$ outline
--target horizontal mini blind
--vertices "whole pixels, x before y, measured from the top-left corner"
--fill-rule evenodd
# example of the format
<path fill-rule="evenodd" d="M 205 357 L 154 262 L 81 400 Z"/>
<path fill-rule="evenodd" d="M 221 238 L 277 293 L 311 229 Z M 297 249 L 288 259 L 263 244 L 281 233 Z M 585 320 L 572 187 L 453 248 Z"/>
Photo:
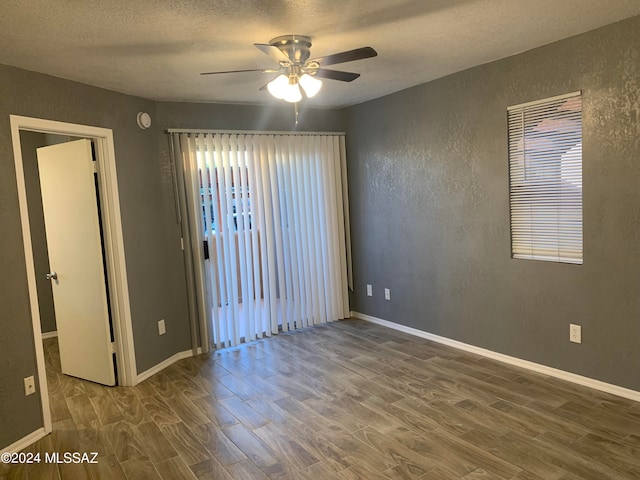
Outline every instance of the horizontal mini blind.
<path fill-rule="evenodd" d="M 513 258 L 530 259 L 583 264 L 582 199 L 582 113 L 581 92 L 570 94 L 508 108 L 508 130 L 510 185 L 511 238 Z"/>

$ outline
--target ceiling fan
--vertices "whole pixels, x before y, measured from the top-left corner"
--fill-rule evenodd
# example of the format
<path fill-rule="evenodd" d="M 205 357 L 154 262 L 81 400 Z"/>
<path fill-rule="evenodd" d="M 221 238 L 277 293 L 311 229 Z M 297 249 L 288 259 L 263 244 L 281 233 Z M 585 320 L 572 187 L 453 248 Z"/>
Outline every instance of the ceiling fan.
<path fill-rule="evenodd" d="M 267 44 L 253 43 L 257 48 L 278 63 L 278 68 L 268 69 L 256 69 L 204 72 L 201 75 L 253 72 L 280 74 L 259 89 L 266 89 L 275 97 L 291 103 L 296 103 L 302 100 L 302 91 L 308 99 L 312 97 L 321 89 L 322 82 L 318 78 L 328 79 L 346 82 L 350 82 L 358 78 L 361 74 L 356 73 L 327 69 L 326 66 L 349 62 L 377 56 L 377 52 L 371 47 L 363 47 L 326 56 L 310 59 L 311 37 L 302 35 L 285 35 L 274 38 Z"/>

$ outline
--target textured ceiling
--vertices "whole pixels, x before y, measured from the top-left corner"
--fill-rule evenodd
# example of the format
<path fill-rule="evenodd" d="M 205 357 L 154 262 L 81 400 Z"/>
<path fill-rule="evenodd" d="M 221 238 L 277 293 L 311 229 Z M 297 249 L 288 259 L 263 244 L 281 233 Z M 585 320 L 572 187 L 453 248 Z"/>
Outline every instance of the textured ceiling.
<path fill-rule="evenodd" d="M 313 38 L 312 58 L 364 46 L 372 46 L 379 52 L 378 57 L 330 67 L 362 73 L 352 84 L 325 80 L 320 94 L 308 102 L 316 106 L 339 107 L 363 102 L 474 66 L 502 58 L 639 14 L 640 0 L 390 0 L 2 0 L 0 22 L 0 63 L 19 67 L 151 99 L 199 102 L 266 103 L 274 101 L 266 91 L 257 90 L 274 76 L 255 72 L 200 77 L 199 71 L 272 68 L 273 62 L 252 45 L 285 34 L 309 35 Z"/>

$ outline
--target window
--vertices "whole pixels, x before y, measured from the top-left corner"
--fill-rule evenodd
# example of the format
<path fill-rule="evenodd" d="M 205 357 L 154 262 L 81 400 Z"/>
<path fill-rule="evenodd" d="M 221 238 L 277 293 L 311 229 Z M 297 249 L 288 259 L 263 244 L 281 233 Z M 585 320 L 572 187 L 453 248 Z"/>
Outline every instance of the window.
<path fill-rule="evenodd" d="M 510 188 L 511 239 L 513 258 L 529 259 L 582 264 L 583 254 L 582 213 L 582 147 L 581 92 L 570 94 L 525 104 L 508 107 L 508 129 Z"/>
<path fill-rule="evenodd" d="M 212 171 L 208 165 L 203 173 L 203 168 L 198 168 L 200 188 L 200 193 L 204 231 L 208 231 L 209 224 L 210 222 L 210 232 L 215 233 L 216 229 L 216 219 L 221 217 L 221 202 L 227 201 L 227 192 L 222 192 L 219 180 L 222 168 L 214 166 Z M 232 215 L 233 221 L 234 231 L 238 231 L 238 214 L 243 222 L 244 229 L 251 229 L 251 206 L 248 182 L 247 166 L 243 166 L 235 169 L 229 168 L 229 177 L 231 181 L 230 188 L 231 200 L 231 211 L 227 214 Z M 217 205 L 217 211 L 214 211 L 214 205 Z M 208 205 L 209 211 L 209 215 L 206 214 Z M 216 195 L 215 202 L 213 196 Z"/>

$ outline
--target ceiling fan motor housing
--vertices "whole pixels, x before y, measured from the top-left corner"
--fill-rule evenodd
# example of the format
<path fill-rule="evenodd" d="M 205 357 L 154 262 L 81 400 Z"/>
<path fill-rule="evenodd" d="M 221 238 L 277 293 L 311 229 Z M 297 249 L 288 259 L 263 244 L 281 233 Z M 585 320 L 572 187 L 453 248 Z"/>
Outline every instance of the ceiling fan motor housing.
<path fill-rule="evenodd" d="M 312 44 L 310 36 L 298 35 L 284 35 L 270 39 L 269 44 L 275 46 L 285 54 L 291 61 L 295 65 L 302 65 L 309 59 L 310 53 L 310 48 Z"/>

